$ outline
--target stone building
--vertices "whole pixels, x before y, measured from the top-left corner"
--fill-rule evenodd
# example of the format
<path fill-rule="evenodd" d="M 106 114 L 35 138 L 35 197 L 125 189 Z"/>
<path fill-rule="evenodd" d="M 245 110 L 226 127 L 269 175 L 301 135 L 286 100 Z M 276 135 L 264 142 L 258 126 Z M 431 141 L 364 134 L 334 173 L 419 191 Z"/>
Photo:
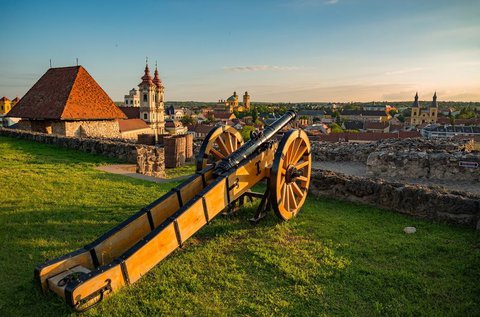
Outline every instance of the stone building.
<path fill-rule="evenodd" d="M 412 126 L 419 125 L 426 123 L 436 123 L 438 118 L 438 107 L 436 91 L 433 97 L 432 104 L 426 109 L 422 109 L 419 103 L 418 97 L 418 93 L 416 93 L 413 105 L 412 106 L 410 123 Z"/>
<path fill-rule="evenodd" d="M 33 86 L 8 114 L 8 117 L 21 118 L 17 128 L 32 131 L 69 136 L 106 137 L 119 137 L 119 125 L 118 120 L 127 118 L 124 114 L 85 69 L 81 66 L 50 68 Z"/>
<path fill-rule="evenodd" d="M 155 69 L 154 78 L 151 77 L 148 65 L 146 63 L 144 74 L 141 78 L 142 82 L 138 85 L 140 98 L 140 119 L 144 120 L 154 131 L 156 135 L 163 134 L 165 133 L 164 102 L 164 87 L 162 81 L 160 80 L 157 67 Z"/>

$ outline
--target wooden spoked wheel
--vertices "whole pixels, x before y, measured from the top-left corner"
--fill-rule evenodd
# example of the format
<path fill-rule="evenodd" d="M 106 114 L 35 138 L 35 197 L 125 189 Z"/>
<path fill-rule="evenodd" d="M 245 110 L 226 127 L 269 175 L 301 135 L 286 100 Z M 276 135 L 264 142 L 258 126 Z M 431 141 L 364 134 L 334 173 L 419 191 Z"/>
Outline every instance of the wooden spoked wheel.
<path fill-rule="evenodd" d="M 244 142 L 240 132 L 231 126 L 220 126 L 211 130 L 207 135 L 203 142 L 198 155 L 196 168 L 198 172 L 210 164 L 215 163 L 228 156 L 239 148 Z"/>
<path fill-rule="evenodd" d="M 308 137 L 303 130 L 293 130 L 286 133 L 283 137 L 276 151 L 271 171 L 270 183 L 269 187 L 271 198 L 272 206 L 276 214 L 283 220 L 288 220 L 295 216 L 300 210 L 306 199 L 310 182 L 311 170 L 311 149 Z"/>

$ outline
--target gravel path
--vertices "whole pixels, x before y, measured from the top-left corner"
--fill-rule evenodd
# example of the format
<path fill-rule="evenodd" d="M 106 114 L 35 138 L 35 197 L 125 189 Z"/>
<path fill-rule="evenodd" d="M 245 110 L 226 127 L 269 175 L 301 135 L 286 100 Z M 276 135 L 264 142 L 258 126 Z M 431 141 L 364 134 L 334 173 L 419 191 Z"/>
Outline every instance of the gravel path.
<path fill-rule="evenodd" d="M 439 186 L 450 190 L 459 191 L 465 191 L 477 194 L 480 194 L 480 183 L 469 180 L 461 181 L 438 180 L 432 179 L 420 179 L 416 178 L 404 179 L 383 177 L 385 180 L 400 182 L 430 186 Z M 325 161 L 315 161 L 312 165 L 313 168 L 328 170 L 341 173 L 348 175 L 362 177 L 369 177 L 366 164 L 359 162 L 347 162 Z"/>

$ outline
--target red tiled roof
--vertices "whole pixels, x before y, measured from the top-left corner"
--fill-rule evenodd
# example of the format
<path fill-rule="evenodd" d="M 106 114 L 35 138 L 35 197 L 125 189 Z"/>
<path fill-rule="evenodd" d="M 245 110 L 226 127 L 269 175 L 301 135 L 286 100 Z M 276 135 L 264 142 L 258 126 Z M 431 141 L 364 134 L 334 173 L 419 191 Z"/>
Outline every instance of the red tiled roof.
<path fill-rule="evenodd" d="M 6 102 L 4 101 L 10 101 L 7 97 L 3 96 L 4 97 L 0 98 L 0 101 Z"/>
<path fill-rule="evenodd" d="M 192 125 L 188 126 L 188 131 L 193 131 L 197 133 L 202 133 L 206 134 L 211 131 L 210 130 L 214 128 L 214 126 L 213 125 L 195 124 L 197 125 Z"/>
<path fill-rule="evenodd" d="M 214 118 L 219 119 L 226 119 L 228 120 L 236 118 L 234 114 L 233 113 L 223 112 L 214 112 L 213 114 Z"/>
<path fill-rule="evenodd" d="M 385 129 L 388 125 L 387 123 L 381 122 L 374 122 L 366 121 L 364 124 L 364 129 Z"/>
<path fill-rule="evenodd" d="M 136 130 L 149 128 L 148 124 L 143 121 L 144 120 L 138 119 L 126 119 L 122 120 L 118 120 L 119 124 L 119 128 L 120 132 L 124 132 Z"/>
<path fill-rule="evenodd" d="M 140 109 L 139 107 L 129 106 L 123 106 L 118 108 L 126 115 L 128 119 L 136 119 L 140 118 Z"/>
<path fill-rule="evenodd" d="M 106 93 L 82 66 L 72 66 L 74 67 L 51 68 L 44 74 L 8 114 L 11 117 L 18 117 L 32 119 L 80 120 L 122 119 L 126 118 L 123 112 L 117 107 Z"/>

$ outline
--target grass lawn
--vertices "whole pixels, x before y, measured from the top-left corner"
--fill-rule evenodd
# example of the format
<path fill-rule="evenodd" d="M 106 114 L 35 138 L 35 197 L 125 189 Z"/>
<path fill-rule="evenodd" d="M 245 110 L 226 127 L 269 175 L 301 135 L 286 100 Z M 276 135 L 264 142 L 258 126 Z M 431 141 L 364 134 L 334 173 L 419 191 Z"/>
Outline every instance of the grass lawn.
<path fill-rule="evenodd" d="M 253 213 L 253 205 L 230 217 L 221 216 L 187 242 L 184 248 L 175 252 L 135 284 L 118 292 L 84 315 L 91 316 L 250 315 L 327 316 L 333 315 L 470 316 L 480 316 L 480 235 L 473 231 L 420 220 L 368 206 L 310 197 L 298 217 L 288 223 L 280 222 L 273 214 L 256 226 L 251 226 L 247 220 Z M 0 316 L 61 316 L 73 314 L 60 299 L 52 295 L 44 296 L 33 286 L 33 270 L 35 265 L 83 246 L 178 183 L 157 184 L 94 170 L 94 166 L 115 161 L 101 157 L 56 147 L 0 137 L 0 242 Z M 417 227 L 417 234 L 405 235 L 401 229 L 412 225 Z"/>
<path fill-rule="evenodd" d="M 175 168 L 165 169 L 166 174 L 166 178 L 170 178 L 171 179 L 180 177 L 185 176 L 190 176 L 194 174 L 195 174 L 196 169 L 195 167 L 195 163 L 187 163 L 186 165 L 179 167 Z"/>

